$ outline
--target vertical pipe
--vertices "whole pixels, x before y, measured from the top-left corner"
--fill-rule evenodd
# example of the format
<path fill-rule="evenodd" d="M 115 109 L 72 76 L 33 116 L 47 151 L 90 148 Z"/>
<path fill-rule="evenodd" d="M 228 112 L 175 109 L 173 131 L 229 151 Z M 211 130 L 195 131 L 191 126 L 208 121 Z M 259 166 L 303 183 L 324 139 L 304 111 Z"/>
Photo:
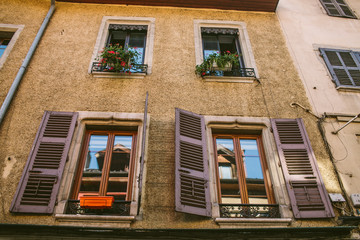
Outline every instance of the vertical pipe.
<path fill-rule="evenodd" d="M 51 18 L 55 9 L 55 0 L 51 0 L 51 5 L 49 10 L 36 36 L 23 62 L 14 80 L 4 101 L 1 107 L 0 112 L 0 126 L 1 124 L 7 111 L 20 83 L 26 70 L 35 51 Z"/>

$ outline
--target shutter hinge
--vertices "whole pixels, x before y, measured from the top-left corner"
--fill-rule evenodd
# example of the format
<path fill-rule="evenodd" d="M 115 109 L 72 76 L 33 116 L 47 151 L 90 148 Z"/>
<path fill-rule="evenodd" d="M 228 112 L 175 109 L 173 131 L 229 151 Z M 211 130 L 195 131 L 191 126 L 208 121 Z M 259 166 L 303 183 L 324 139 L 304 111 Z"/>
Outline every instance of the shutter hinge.
<path fill-rule="evenodd" d="M 283 166 L 281 165 L 281 161 L 279 161 L 278 164 L 279 167 Z"/>
<path fill-rule="evenodd" d="M 274 128 L 270 127 L 270 132 L 273 133 L 273 129 Z"/>

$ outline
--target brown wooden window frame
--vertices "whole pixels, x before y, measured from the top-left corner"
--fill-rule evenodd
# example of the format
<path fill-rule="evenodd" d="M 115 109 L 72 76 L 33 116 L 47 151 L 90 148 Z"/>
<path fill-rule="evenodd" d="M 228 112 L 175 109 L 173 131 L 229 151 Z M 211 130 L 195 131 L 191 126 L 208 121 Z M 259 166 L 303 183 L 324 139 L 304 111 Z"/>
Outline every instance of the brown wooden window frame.
<path fill-rule="evenodd" d="M 266 159 L 261 135 L 253 135 L 231 134 L 213 134 L 213 142 L 214 154 L 216 170 L 216 177 L 217 187 L 218 201 L 220 205 L 222 203 L 221 192 L 221 187 L 219 173 L 219 165 L 217 152 L 216 139 L 219 138 L 232 138 L 233 140 L 235 155 L 237 166 L 237 175 L 239 183 L 239 188 L 242 204 L 249 204 L 249 198 L 247 192 L 246 184 L 245 179 L 245 173 L 243 161 L 240 152 L 241 148 L 240 147 L 240 139 L 254 139 L 256 140 L 259 152 L 262 171 L 264 179 L 265 186 L 268 204 L 276 204 L 276 203 L 269 174 L 267 173 L 269 172 Z"/>
<path fill-rule="evenodd" d="M 108 135 L 108 138 L 104 162 L 103 170 L 100 182 L 99 192 L 98 196 L 106 196 L 109 179 L 111 159 L 112 155 L 113 147 L 115 136 L 132 136 L 132 147 L 130 155 L 128 182 L 126 192 L 125 201 L 131 201 L 132 192 L 134 177 L 135 157 L 136 153 L 137 131 L 124 131 L 90 130 L 86 130 L 83 143 L 81 149 L 80 160 L 78 164 L 76 175 L 71 195 L 71 199 L 78 199 L 84 167 L 86 159 L 90 138 L 93 135 Z"/>

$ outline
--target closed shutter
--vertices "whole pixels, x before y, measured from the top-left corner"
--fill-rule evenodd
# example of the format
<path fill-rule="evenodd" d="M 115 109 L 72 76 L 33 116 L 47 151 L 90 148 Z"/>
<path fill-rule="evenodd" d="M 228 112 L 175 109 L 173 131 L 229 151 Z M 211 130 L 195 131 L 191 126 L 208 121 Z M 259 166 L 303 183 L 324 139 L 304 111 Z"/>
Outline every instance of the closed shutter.
<path fill-rule="evenodd" d="M 340 50 L 320 48 L 321 54 L 335 82 L 338 87 L 360 87 L 360 64 L 357 57 L 357 53 L 352 51 L 344 50 Z"/>
<path fill-rule="evenodd" d="M 56 202 L 56 198 L 69 149 L 78 114 L 70 112 L 52 112 L 46 111 L 44 115 L 23 173 L 10 209 L 11 212 L 26 213 L 43 213 L 48 214 L 52 213 Z"/>
<path fill-rule="evenodd" d="M 324 7 L 328 14 L 328 15 L 332 16 L 336 16 L 352 18 L 356 18 L 356 17 L 348 6 L 345 2 L 344 0 L 320 0 L 320 1 Z"/>
<path fill-rule="evenodd" d="M 175 144 L 175 195 L 176 211 L 194 214 L 204 216 L 211 216 L 211 212 L 210 197 L 208 184 L 208 161 L 206 148 L 205 129 L 205 125 L 203 116 L 179 109 L 176 109 Z"/>
<path fill-rule="evenodd" d="M 287 188 L 291 202 L 292 208 L 295 218 L 327 218 L 334 217 L 334 215 L 331 204 L 329 200 L 328 195 L 320 175 L 312 148 L 304 126 L 301 119 L 272 119 L 271 121 L 278 150 L 280 160 L 286 183 Z"/>

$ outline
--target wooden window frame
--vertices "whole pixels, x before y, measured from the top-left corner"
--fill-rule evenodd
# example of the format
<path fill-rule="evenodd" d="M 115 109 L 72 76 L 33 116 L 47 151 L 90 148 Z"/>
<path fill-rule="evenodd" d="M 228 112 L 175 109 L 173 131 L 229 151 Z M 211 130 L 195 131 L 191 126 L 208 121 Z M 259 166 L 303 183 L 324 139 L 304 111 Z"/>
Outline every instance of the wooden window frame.
<path fill-rule="evenodd" d="M 268 204 L 276 204 L 274 194 L 271 183 L 270 177 L 268 173 L 268 168 L 265 155 L 264 148 L 262 142 L 262 137 L 259 135 L 253 135 L 231 134 L 213 134 L 213 143 L 216 171 L 216 180 L 217 186 L 218 202 L 222 204 L 220 179 L 218 170 L 219 166 L 217 153 L 216 138 L 232 138 L 234 146 L 235 154 L 235 158 L 237 165 L 237 175 L 239 182 L 239 187 L 241 199 L 242 204 L 249 204 L 249 200 L 246 187 L 244 166 L 242 157 L 240 153 L 241 147 L 240 149 L 240 144 L 238 140 L 243 139 L 255 139 L 257 143 L 260 159 L 262 171 L 264 178 L 264 183 L 266 191 L 267 198 L 268 200 Z"/>
<path fill-rule="evenodd" d="M 98 196 L 106 196 L 110 170 L 112 153 L 115 136 L 122 136 L 131 135 L 133 136 L 132 143 L 132 147 L 130 155 L 129 170 L 128 181 L 126 193 L 125 201 L 131 201 L 132 192 L 132 188 L 135 172 L 134 174 L 134 169 L 136 150 L 137 135 L 137 131 L 115 131 L 87 130 L 84 137 L 84 141 L 81 148 L 80 160 L 77 168 L 75 180 L 72 191 L 71 195 L 71 199 L 77 199 L 80 190 L 81 180 L 83 173 L 84 166 L 86 159 L 88 147 L 91 135 L 108 135 L 109 137 L 107 143 L 106 151 L 104 160 L 104 164 L 101 178 L 100 183 L 99 192 Z"/>

